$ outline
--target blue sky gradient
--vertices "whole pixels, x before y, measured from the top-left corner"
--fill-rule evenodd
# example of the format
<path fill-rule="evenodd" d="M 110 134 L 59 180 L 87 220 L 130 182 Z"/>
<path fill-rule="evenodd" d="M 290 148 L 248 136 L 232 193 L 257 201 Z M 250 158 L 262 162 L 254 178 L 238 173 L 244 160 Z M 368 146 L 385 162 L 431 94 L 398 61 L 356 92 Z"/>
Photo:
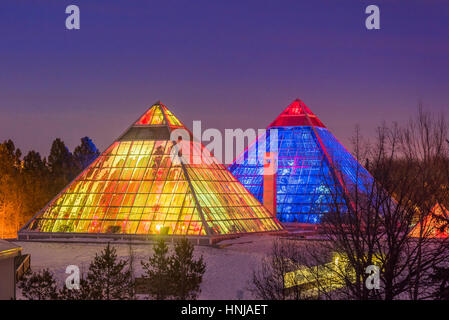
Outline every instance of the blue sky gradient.
<path fill-rule="evenodd" d="M 32 0 L 1 0 L 0 8 L 0 141 L 11 137 L 25 153 L 32 148 L 47 156 L 52 139 L 60 136 L 72 150 L 82 136 L 89 135 L 102 151 L 142 113 L 155 101 L 162 100 L 187 126 L 192 127 L 192 120 L 203 120 L 203 128 L 264 128 L 295 98 L 301 98 L 343 143 L 348 146 L 356 124 L 362 127 L 362 133 L 369 137 L 382 121 L 403 121 L 414 114 L 419 101 L 435 112 L 449 110 L 449 3 L 445 1 L 290 1 L 203 1 L 124 1 L 74 0 L 68 1 Z M 381 9 L 381 30 L 369 31 L 365 28 L 365 6 L 376 3 Z M 70 4 L 79 5 L 81 12 L 81 29 L 76 31 L 65 29 L 65 7 Z"/>

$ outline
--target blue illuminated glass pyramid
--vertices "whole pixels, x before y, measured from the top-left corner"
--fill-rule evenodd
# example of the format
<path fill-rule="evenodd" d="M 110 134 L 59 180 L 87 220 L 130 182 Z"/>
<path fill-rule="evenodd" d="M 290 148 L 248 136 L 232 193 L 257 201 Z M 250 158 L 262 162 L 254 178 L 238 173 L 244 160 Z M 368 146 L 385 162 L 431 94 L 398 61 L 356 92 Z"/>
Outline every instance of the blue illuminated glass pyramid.
<path fill-rule="evenodd" d="M 277 218 L 282 222 L 318 223 L 323 215 L 338 207 L 340 211 L 349 209 L 353 200 L 352 190 L 364 190 L 372 181 L 372 177 L 345 148 L 306 105 L 298 99 L 292 103 L 270 124 L 265 133 L 259 136 L 228 168 L 235 176 L 259 201 L 263 202 L 263 161 L 265 152 L 277 152 L 278 167 L 277 172 Z"/>

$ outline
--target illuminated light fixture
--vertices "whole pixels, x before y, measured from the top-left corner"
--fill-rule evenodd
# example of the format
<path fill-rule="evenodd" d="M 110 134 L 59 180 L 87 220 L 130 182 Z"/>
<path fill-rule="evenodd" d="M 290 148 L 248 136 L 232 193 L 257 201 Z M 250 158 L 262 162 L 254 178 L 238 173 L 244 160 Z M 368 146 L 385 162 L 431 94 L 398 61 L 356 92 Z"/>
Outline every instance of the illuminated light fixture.
<path fill-rule="evenodd" d="M 290 104 L 268 127 L 265 133 L 258 137 L 228 168 L 233 174 L 259 201 L 263 202 L 264 187 L 263 182 L 263 153 L 276 151 L 278 155 L 277 185 L 276 196 L 277 218 L 282 222 L 309 223 L 319 223 L 323 214 L 329 212 L 338 204 L 341 211 L 346 211 L 351 204 L 351 197 L 348 187 L 357 185 L 361 190 L 372 183 L 373 178 L 343 146 L 317 117 L 301 100 L 297 99 Z"/>
<path fill-rule="evenodd" d="M 163 103 L 157 102 L 146 112 L 85 170 L 40 212 L 19 231 L 19 239 L 39 239 L 47 237 L 80 237 L 147 238 L 152 235 L 162 234 L 172 236 L 189 236 L 208 240 L 250 233 L 275 232 L 281 231 L 282 227 L 270 213 L 223 165 L 219 163 L 201 143 L 188 139 L 172 141 L 171 134 L 174 130 L 184 129 L 191 138 L 191 134 Z M 187 146 L 188 150 L 198 150 L 199 158 L 189 162 L 178 150 L 185 150 Z"/>

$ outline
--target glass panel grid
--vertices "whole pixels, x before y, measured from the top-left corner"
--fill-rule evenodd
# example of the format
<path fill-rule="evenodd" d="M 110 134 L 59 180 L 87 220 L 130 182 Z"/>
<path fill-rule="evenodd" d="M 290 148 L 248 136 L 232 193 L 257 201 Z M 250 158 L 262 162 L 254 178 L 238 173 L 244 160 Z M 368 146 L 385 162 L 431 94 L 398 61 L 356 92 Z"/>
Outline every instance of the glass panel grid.
<path fill-rule="evenodd" d="M 170 154 L 173 143 L 169 141 L 117 141 L 63 193 L 50 204 L 30 226 L 30 230 L 46 232 L 152 234 L 164 233 L 186 235 L 205 235 L 206 231 L 203 226 L 199 210 L 180 162 L 173 162 Z M 281 230 L 280 226 L 275 222 L 267 223 L 261 220 L 272 220 L 267 210 L 222 166 L 200 145 L 194 145 L 203 152 L 201 163 L 197 165 L 186 165 L 186 170 L 190 178 L 204 218 L 213 234 L 224 234 L 238 232 L 255 232 Z"/>
<path fill-rule="evenodd" d="M 278 160 L 277 183 L 277 209 L 278 219 L 283 222 L 318 223 L 321 215 L 327 213 L 337 203 L 345 207 L 346 203 L 340 185 L 336 183 L 332 170 L 319 145 L 312 127 L 308 126 L 299 126 L 297 127 L 287 127 L 271 128 L 246 150 L 229 168 L 234 175 L 259 201 L 263 202 L 263 156 L 265 151 L 270 151 L 270 136 L 271 130 L 277 130 L 278 140 L 277 144 Z M 369 173 L 361 167 L 353 157 L 335 138 L 326 128 L 315 128 L 334 161 L 334 165 L 338 165 L 345 179 L 354 183 L 356 179 L 355 174 L 357 167 L 366 177 L 370 177 Z"/>

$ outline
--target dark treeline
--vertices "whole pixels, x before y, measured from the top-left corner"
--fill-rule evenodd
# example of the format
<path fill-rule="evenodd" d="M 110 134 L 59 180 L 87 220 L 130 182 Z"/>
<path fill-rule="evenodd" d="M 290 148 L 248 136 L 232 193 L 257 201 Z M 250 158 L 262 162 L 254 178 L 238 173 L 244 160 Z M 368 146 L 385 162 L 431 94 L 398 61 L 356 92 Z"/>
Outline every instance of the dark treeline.
<path fill-rule="evenodd" d="M 98 157 L 99 152 L 95 145 L 89 137 L 81 138 L 81 144 L 74 149 L 73 154 L 59 137 L 53 141 L 48 158 L 42 157 L 38 152 L 31 150 L 23 157 L 20 149 L 16 147 L 12 140 L 7 140 L 0 144 L 0 238 L 9 238 L 16 237 L 17 231 L 36 213 L 84 169 Z"/>

